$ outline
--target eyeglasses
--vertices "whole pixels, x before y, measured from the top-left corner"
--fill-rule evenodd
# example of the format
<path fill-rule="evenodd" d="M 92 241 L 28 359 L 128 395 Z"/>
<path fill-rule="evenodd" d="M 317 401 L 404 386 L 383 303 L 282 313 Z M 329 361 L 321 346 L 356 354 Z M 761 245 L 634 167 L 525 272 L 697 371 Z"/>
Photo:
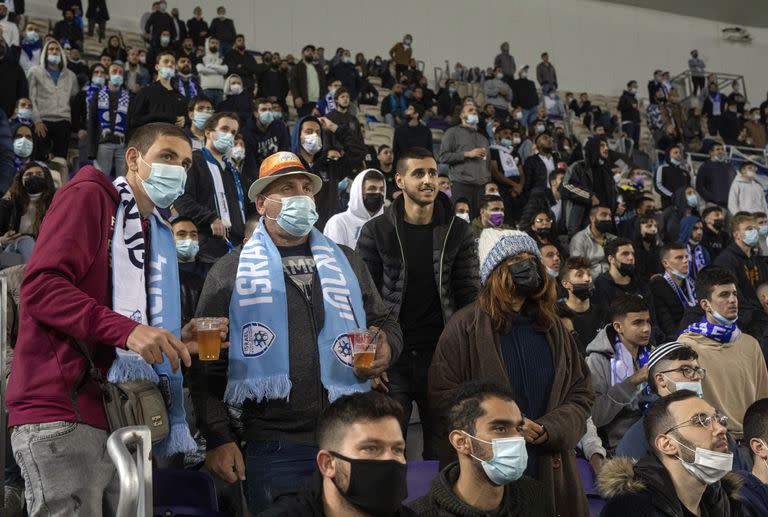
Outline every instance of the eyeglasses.
<path fill-rule="evenodd" d="M 535 223 L 540 223 L 538 224 L 545 223 L 552 223 L 552 220 L 548 218 L 536 218 L 535 221 Z"/>
<path fill-rule="evenodd" d="M 687 421 L 677 425 L 667 430 L 662 434 L 667 434 L 674 430 L 687 426 L 692 425 L 707 429 L 714 430 L 714 422 L 717 422 L 721 426 L 726 427 L 729 419 L 728 417 L 717 412 L 713 415 L 708 415 L 704 413 L 699 413 L 694 415 Z"/>
<path fill-rule="evenodd" d="M 681 366 L 681 367 L 674 369 L 658 372 L 663 374 L 665 373 L 678 372 L 682 374 L 686 379 L 691 380 L 697 375 L 700 379 L 704 379 L 706 376 L 706 369 L 696 366 L 697 367 L 685 366 Z"/>

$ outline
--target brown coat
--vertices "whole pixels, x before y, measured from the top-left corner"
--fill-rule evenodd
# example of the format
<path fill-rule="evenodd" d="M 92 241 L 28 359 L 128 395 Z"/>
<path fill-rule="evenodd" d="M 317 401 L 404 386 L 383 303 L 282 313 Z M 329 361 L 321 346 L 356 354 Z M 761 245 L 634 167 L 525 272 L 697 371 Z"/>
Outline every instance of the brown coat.
<path fill-rule="evenodd" d="M 556 323 L 546 334 L 552 353 L 555 375 L 547 411 L 537 422 L 545 427 L 550 440 L 542 444 L 538 480 L 545 484 L 554 501 L 558 515 L 572 517 L 589 517 L 586 498 L 580 482 L 574 449 L 586 430 L 586 421 L 589 416 L 594 398 L 589 371 L 572 337 L 558 319 Z M 499 334 L 493 330 L 490 318 L 476 302 L 456 312 L 446 326 L 438 343 L 429 372 L 428 391 L 430 405 L 440 412 L 444 412 L 454 389 L 465 381 L 482 380 L 510 387 L 506 368 L 501 354 Z"/>
<path fill-rule="evenodd" d="M 397 65 L 406 66 L 410 64 L 410 60 L 412 56 L 412 48 L 410 47 L 406 48 L 402 42 L 397 42 L 390 50 L 390 55 Z M 399 81 L 399 78 L 396 79 Z"/>

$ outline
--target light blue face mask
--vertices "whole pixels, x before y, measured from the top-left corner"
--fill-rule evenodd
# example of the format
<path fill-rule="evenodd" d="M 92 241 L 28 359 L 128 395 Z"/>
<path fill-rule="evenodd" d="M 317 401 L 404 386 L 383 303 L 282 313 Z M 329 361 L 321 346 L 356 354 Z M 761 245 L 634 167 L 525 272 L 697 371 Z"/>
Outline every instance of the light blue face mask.
<path fill-rule="evenodd" d="M 195 111 L 193 116 L 192 121 L 195 126 L 198 130 L 202 130 L 205 125 L 207 121 L 213 114 L 206 112 L 199 112 Z"/>
<path fill-rule="evenodd" d="M 466 118 L 466 123 L 470 125 L 475 125 L 478 123 L 479 119 L 477 115 L 475 114 L 468 114 Z"/>
<path fill-rule="evenodd" d="M 261 123 L 265 126 L 268 126 L 274 119 L 274 113 L 271 111 L 267 111 L 259 113 L 259 119 Z"/>
<path fill-rule="evenodd" d="M 35 31 L 27 31 L 26 34 L 26 38 L 28 41 L 33 43 L 38 41 L 40 38 L 39 34 Z"/>
<path fill-rule="evenodd" d="M 177 253 L 178 258 L 185 261 L 190 261 L 195 258 L 199 251 L 199 242 L 191 239 L 185 239 L 175 241 Z"/>
<path fill-rule="evenodd" d="M 276 120 L 280 120 L 283 118 L 283 114 L 282 111 L 274 111 L 273 113 L 272 111 L 273 119 Z"/>
<path fill-rule="evenodd" d="M 282 203 L 282 207 L 280 212 L 276 218 L 272 218 L 266 217 L 275 221 L 283 230 L 296 237 L 302 237 L 308 235 L 319 217 L 313 199 L 307 196 L 292 196 L 286 197 L 279 201 L 266 198 L 269 202 Z"/>
<path fill-rule="evenodd" d="M 18 118 L 23 119 L 31 119 L 32 115 L 32 110 L 31 110 L 27 108 L 20 108 L 17 110 L 17 114 Z"/>
<path fill-rule="evenodd" d="M 217 137 L 213 141 L 214 146 L 219 152 L 223 154 L 229 151 L 234 145 L 234 137 L 231 133 L 227 133 L 219 132 Z"/>
<path fill-rule="evenodd" d="M 173 68 L 169 67 L 161 67 L 159 71 L 159 75 L 162 79 L 169 80 L 175 76 L 175 71 Z"/>
<path fill-rule="evenodd" d="M 103 86 L 105 83 L 105 78 L 100 76 L 93 76 L 91 80 L 91 83 L 98 86 Z"/>
<path fill-rule="evenodd" d="M 760 225 L 758 229 L 759 234 L 762 236 L 768 235 L 768 225 Z"/>
<path fill-rule="evenodd" d="M 124 79 L 122 75 L 117 74 L 113 74 L 111 75 L 110 76 L 110 80 L 111 84 L 117 87 L 119 87 L 123 85 L 124 81 Z"/>
<path fill-rule="evenodd" d="M 491 460 L 481 460 L 472 454 L 471 457 L 479 461 L 489 479 L 494 483 L 498 485 L 506 485 L 519 479 L 523 474 L 527 466 L 528 458 L 525 440 L 523 437 L 513 437 L 509 438 L 495 439 L 490 442 L 475 437 L 465 432 L 466 435 L 475 440 L 492 445 L 493 455 Z"/>
<path fill-rule="evenodd" d="M 166 46 L 170 44 L 171 38 L 168 36 L 161 36 L 160 41 L 163 46 Z"/>
<path fill-rule="evenodd" d="M 13 144 L 14 154 L 21 158 L 28 158 L 32 154 L 33 148 L 33 142 L 23 137 L 19 137 L 14 140 Z"/>
<path fill-rule="evenodd" d="M 754 246 L 757 244 L 759 236 L 758 230 L 753 228 L 745 232 L 743 242 L 748 246 Z"/>
<path fill-rule="evenodd" d="M 52 64 L 53 65 L 57 65 L 61 63 L 61 56 L 59 55 L 47 55 L 46 60 L 47 58 L 48 63 Z"/>
<path fill-rule="evenodd" d="M 712 312 L 712 316 L 719 325 L 729 326 L 733 324 L 737 321 L 738 317 L 733 319 L 729 319 L 725 317 L 718 312 L 714 310 Z"/>
<path fill-rule="evenodd" d="M 680 272 L 674 269 L 672 269 L 671 272 L 673 276 L 681 280 L 684 280 L 687 276 L 687 274 L 683 273 Z"/>
<path fill-rule="evenodd" d="M 184 192 L 186 181 L 186 172 L 183 166 L 158 163 L 149 164 L 140 156 L 140 160 L 151 169 L 149 176 L 145 181 L 137 175 L 147 195 L 156 207 L 167 208 Z"/>
<path fill-rule="evenodd" d="M 696 393 L 699 398 L 703 398 L 703 389 L 700 381 L 680 381 L 682 382 L 667 381 L 674 385 L 674 390 L 675 392 L 683 390 L 687 390 Z"/>
<path fill-rule="evenodd" d="M 686 200 L 689 207 L 694 208 L 698 207 L 698 196 L 694 194 L 693 194 L 686 196 Z"/>
<path fill-rule="evenodd" d="M 547 272 L 551 277 L 556 278 L 559 276 L 559 272 L 547 266 L 546 268 Z"/>
<path fill-rule="evenodd" d="M 677 159 L 672 158 L 671 160 L 670 160 L 673 165 L 680 166 L 678 165 L 682 164 L 682 161 Z"/>
<path fill-rule="evenodd" d="M 500 142 L 501 145 L 505 147 L 510 148 L 513 146 L 513 143 L 511 139 L 502 138 Z"/>

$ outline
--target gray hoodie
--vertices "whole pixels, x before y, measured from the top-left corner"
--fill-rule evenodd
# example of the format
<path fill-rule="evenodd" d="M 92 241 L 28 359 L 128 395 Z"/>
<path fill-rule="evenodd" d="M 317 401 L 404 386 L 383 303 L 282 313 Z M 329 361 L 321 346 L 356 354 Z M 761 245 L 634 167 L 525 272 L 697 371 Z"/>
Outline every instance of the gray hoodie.
<path fill-rule="evenodd" d="M 449 176 L 451 181 L 467 184 L 480 186 L 490 181 L 491 177 L 488 158 L 490 154 L 488 139 L 478 132 L 476 128 L 460 125 L 449 128 L 445 133 L 442 140 L 438 161 L 449 165 Z M 486 159 L 478 158 L 466 158 L 463 153 L 476 148 L 486 148 Z"/>
<path fill-rule="evenodd" d="M 71 100 L 78 92 L 78 82 L 74 73 L 67 68 L 67 59 L 63 49 L 61 54 L 60 73 L 58 81 L 54 81 L 47 69 L 47 50 L 49 45 L 54 44 L 62 48 L 57 41 L 51 40 L 45 44 L 40 55 L 40 64 L 31 68 L 28 73 L 27 77 L 29 88 L 29 97 L 33 105 L 33 119 L 52 122 L 71 121 L 71 111 L 70 106 Z"/>
<path fill-rule="evenodd" d="M 215 53 L 210 52 L 208 39 L 205 40 L 205 53 L 200 63 L 197 64 L 196 68 L 199 75 L 201 88 L 206 89 L 212 89 L 223 90 L 224 87 L 225 77 L 228 72 L 228 68 L 223 62 L 223 58 L 220 57 L 218 51 Z"/>
<path fill-rule="evenodd" d="M 592 410 L 592 419 L 597 427 L 606 447 L 613 450 L 625 433 L 642 415 L 640 407 L 642 391 L 646 384 L 633 385 L 628 379 L 612 386 L 611 361 L 614 355 L 614 345 L 616 335 L 611 325 L 607 325 L 587 347 L 586 363 L 590 370 L 592 382 L 596 397 Z"/>

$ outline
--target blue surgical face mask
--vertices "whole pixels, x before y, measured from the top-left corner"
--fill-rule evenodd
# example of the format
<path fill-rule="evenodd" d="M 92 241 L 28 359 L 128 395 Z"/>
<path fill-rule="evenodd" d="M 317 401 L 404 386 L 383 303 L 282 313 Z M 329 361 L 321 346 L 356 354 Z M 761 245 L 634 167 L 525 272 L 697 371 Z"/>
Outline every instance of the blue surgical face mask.
<path fill-rule="evenodd" d="M 502 146 L 509 148 L 510 148 L 513 146 L 513 142 L 511 139 L 503 138 L 502 138 L 500 142 Z"/>
<path fill-rule="evenodd" d="M 703 398 L 703 390 L 702 385 L 700 381 L 686 381 L 676 382 L 668 381 L 674 384 L 674 391 L 688 390 L 696 393 L 699 398 Z"/>
<path fill-rule="evenodd" d="M 266 216 L 265 217 L 276 221 L 281 228 L 290 234 L 296 237 L 302 237 L 309 234 L 319 217 L 315 207 L 315 203 L 313 199 L 307 196 L 293 196 L 286 197 L 279 201 L 266 198 L 269 201 L 283 204 L 280 212 L 277 217 L 273 219 Z"/>
<path fill-rule="evenodd" d="M 117 87 L 119 87 L 123 85 L 124 81 L 124 79 L 122 75 L 117 74 L 113 74 L 111 75 L 110 76 L 110 80 L 111 84 Z"/>
<path fill-rule="evenodd" d="M 737 321 L 738 317 L 733 319 L 729 319 L 725 317 L 718 312 L 713 309 L 712 314 L 713 319 L 719 324 L 722 325 L 729 326 L 733 324 Z"/>
<path fill-rule="evenodd" d="M 18 118 L 25 119 L 31 119 L 32 117 L 32 110 L 31 110 L 27 108 L 20 108 L 17 110 L 17 114 Z"/>
<path fill-rule="evenodd" d="M 559 276 L 559 272 L 547 266 L 546 268 L 547 272 L 551 277 L 556 278 Z"/>
<path fill-rule="evenodd" d="M 165 46 L 169 45 L 171 39 L 170 36 L 161 36 L 160 41 L 163 46 Z"/>
<path fill-rule="evenodd" d="M 677 166 L 679 166 L 682 162 L 683 161 L 673 158 L 669 161 L 671 161 L 671 163 Z"/>
<path fill-rule="evenodd" d="M 687 278 L 687 274 L 683 273 L 680 272 L 674 269 L 672 269 L 671 272 L 673 276 L 680 280 L 684 280 Z"/>
<path fill-rule="evenodd" d="M 35 31 L 27 31 L 26 34 L 26 39 L 31 42 L 37 42 L 40 38 L 39 34 Z"/>
<path fill-rule="evenodd" d="M 219 132 L 217 136 L 213 141 L 214 146 L 221 154 L 228 152 L 234 145 L 234 136 L 230 133 Z"/>
<path fill-rule="evenodd" d="M 147 195 L 156 207 L 167 208 L 184 192 L 186 181 L 186 172 L 183 166 L 158 163 L 149 164 L 140 156 L 140 160 L 150 168 L 150 172 L 149 177 L 145 180 L 136 174 Z"/>
<path fill-rule="evenodd" d="M 452 94 L 456 93 L 457 89 L 453 87 L 449 87 L 448 90 L 449 93 Z"/>
<path fill-rule="evenodd" d="M 537 124 L 535 129 L 537 133 L 542 133 L 544 132 L 546 128 L 545 125 L 541 124 Z"/>
<path fill-rule="evenodd" d="M 59 55 L 47 55 L 46 60 L 47 58 L 48 63 L 52 64 L 53 65 L 57 65 L 61 63 L 61 56 Z"/>
<path fill-rule="evenodd" d="M 745 232 L 743 242 L 748 246 L 753 246 L 757 244 L 759 236 L 758 230 L 753 228 Z"/>
<path fill-rule="evenodd" d="M 475 125 L 478 123 L 479 119 L 477 115 L 475 114 L 468 114 L 466 118 L 466 123 L 470 125 Z"/>
<path fill-rule="evenodd" d="M 274 121 L 275 120 L 280 120 L 283 118 L 283 114 L 282 111 L 275 111 L 273 112 L 272 112 Z"/>
<path fill-rule="evenodd" d="M 768 235 L 768 225 L 760 225 L 758 229 L 759 234 L 762 236 Z"/>
<path fill-rule="evenodd" d="M 486 461 L 482 460 L 473 455 L 470 456 L 479 461 L 489 479 L 494 483 L 498 485 L 506 485 L 519 479 L 523 474 L 526 468 L 528 460 L 525 439 L 522 437 L 513 437 L 509 438 L 495 439 L 490 442 L 477 438 L 465 432 L 466 435 L 477 441 L 492 445 L 493 455 L 492 459 Z"/>
<path fill-rule="evenodd" d="M 199 242 L 191 239 L 185 239 L 175 241 L 177 253 L 178 258 L 185 261 L 190 261 L 195 258 L 199 251 Z"/>
<path fill-rule="evenodd" d="M 169 80 L 175 76 L 175 71 L 173 68 L 169 67 L 161 67 L 159 71 L 159 75 L 162 79 Z"/>
<path fill-rule="evenodd" d="M 192 121 L 197 129 L 202 130 L 205 125 L 206 121 L 213 115 L 208 112 L 200 112 L 196 111 L 193 115 Z"/>
<path fill-rule="evenodd" d="M 266 126 L 268 126 L 274 119 L 274 115 L 272 111 L 267 111 L 259 113 L 259 119 L 262 124 Z"/>
<path fill-rule="evenodd" d="M 686 196 L 686 200 L 689 207 L 694 208 L 698 207 L 698 196 L 695 194 L 691 194 Z"/>
<path fill-rule="evenodd" d="M 32 154 L 33 148 L 33 142 L 23 137 L 19 137 L 14 140 L 13 144 L 14 154 L 22 158 L 28 158 Z"/>

